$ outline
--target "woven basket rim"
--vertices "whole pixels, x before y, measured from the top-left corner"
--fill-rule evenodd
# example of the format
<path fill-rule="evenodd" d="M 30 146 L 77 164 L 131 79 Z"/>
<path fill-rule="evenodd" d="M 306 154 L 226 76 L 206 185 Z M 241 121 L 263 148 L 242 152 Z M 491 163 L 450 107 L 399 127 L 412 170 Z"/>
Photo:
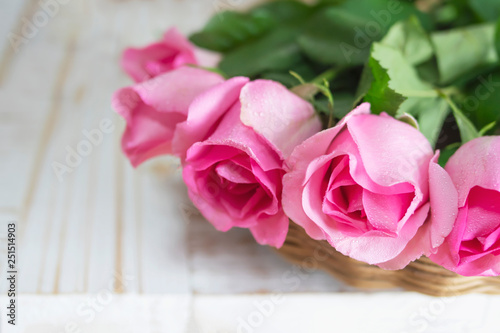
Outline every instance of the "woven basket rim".
<path fill-rule="evenodd" d="M 322 269 L 348 285 L 363 289 L 377 289 L 400 288 L 409 291 L 413 291 L 432 296 L 454 296 L 472 293 L 500 294 L 500 277 L 464 276 L 452 272 L 433 262 L 425 256 L 411 263 L 402 270 L 383 270 L 377 266 L 358 261 L 348 257 L 335 250 L 328 242 L 315 240 L 309 237 L 303 228 L 295 223 L 291 222 L 285 243 L 277 252 L 288 260 L 309 269 L 314 268 Z"/>

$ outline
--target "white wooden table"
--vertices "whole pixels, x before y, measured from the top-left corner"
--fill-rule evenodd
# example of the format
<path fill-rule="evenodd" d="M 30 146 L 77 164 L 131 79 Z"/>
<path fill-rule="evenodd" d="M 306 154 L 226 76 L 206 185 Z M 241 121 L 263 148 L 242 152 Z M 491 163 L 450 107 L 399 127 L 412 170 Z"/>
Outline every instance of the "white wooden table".
<path fill-rule="evenodd" d="M 474 295 L 443 300 L 410 293 L 389 292 L 365 293 L 349 288 L 322 272 L 300 273 L 297 268 L 281 259 L 272 249 L 257 245 L 246 230 L 219 233 L 199 215 L 189 202 L 176 160 L 167 157 L 149 161 L 134 171 L 121 153 L 119 143 L 124 123 L 110 108 L 110 97 L 115 89 L 132 83 L 117 66 L 121 52 L 128 45 L 143 45 L 158 38 L 167 27 L 175 25 L 186 34 L 198 28 L 216 11 L 226 8 L 240 9 L 250 4 L 250 0 L 152 0 L 146 1 L 88 0 L 0 0 L 0 221 L 0 301 L 0 332 L 7 332 L 325 332 L 338 331 L 427 332 L 500 332 L 500 299 L 495 296 Z M 18 262 L 18 315 L 16 327 L 9 325 L 5 313 L 8 285 L 6 278 L 7 260 L 5 232 L 9 221 L 17 222 Z M 102 142 L 90 145 L 88 155 L 68 166 L 66 159 L 69 151 L 84 147 L 84 131 L 99 130 L 101 121 L 110 121 L 112 130 L 102 134 Z M 54 168 L 66 164 L 66 172 L 58 175 Z"/>

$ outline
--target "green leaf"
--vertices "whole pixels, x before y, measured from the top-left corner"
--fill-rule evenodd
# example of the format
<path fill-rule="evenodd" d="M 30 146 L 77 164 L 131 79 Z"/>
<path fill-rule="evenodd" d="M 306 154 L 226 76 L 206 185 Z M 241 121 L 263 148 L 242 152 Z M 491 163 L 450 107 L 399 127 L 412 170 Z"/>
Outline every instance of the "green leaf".
<path fill-rule="evenodd" d="M 320 5 L 339 5 L 346 1 L 347 0 L 320 0 L 316 2 Z"/>
<path fill-rule="evenodd" d="M 352 94 L 344 92 L 340 92 L 336 93 L 333 93 L 334 102 L 333 115 L 336 119 L 341 119 L 353 109 L 352 105 L 354 100 L 354 96 Z M 328 99 L 322 95 L 314 99 L 313 104 L 318 112 L 328 115 L 330 114 L 329 103 Z"/>
<path fill-rule="evenodd" d="M 371 43 L 380 40 L 394 23 L 414 15 L 418 16 L 427 28 L 431 26 L 429 17 L 421 12 L 412 4 L 401 1 L 371 0 L 357 0 L 355 1 L 344 1 L 339 4 L 322 8 L 309 20 L 304 33 L 299 39 L 299 44 L 307 55 L 313 60 L 326 65 L 355 66 L 364 64 L 368 59 Z"/>
<path fill-rule="evenodd" d="M 380 65 L 379 61 L 374 58 L 370 58 L 368 65 L 373 79 L 369 88 L 364 97 L 364 101 L 370 103 L 372 112 L 378 114 L 382 112 L 386 112 L 391 115 L 395 116 L 399 107 L 407 98 L 390 87 L 390 77 L 387 70 Z"/>
<path fill-rule="evenodd" d="M 497 57 L 500 57 L 500 18 L 499 18 L 496 23 L 495 28 L 494 44 L 496 52 L 497 52 Z"/>
<path fill-rule="evenodd" d="M 397 48 L 383 44 L 385 40 L 373 44 L 371 57 L 363 73 L 358 91 L 359 96 L 364 94 L 364 101 L 370 102 L 374 113 L 386 112 L 393 116 L 401 116 L 407 113 L 417 119 L 420 130 L 434 147 L 449 110 L 447 102 L 441 98 L 432 85 L 422 80 L 408 58 L 403 55 L 404 48 Z M 399 36 L 391 41 L 397 40 L 403 36 Z M 392 45 L 403 45 L 395 43 Z"/>
<path fill-rule="evenodd" d="M 440 94 L 448 103 L 452 110 L 458 127 L 460 131 L 460 135 L 461 137 L 462 143 L 465 143 L 481 136 L 473 124 L 455 104 L 449 96 L 445 94 Z"/>
<path fill-rule="evenodd" d="M 407 113 L 405 113 L 401 115 L 396 117 L 396 119 L 409 125 L 413 127 L 418 130 L 419 130 L 419 125 L 416 119 L 411 115 Z"/>
<path fill-rule="evenodd" d="M 258 11 L 246 14 L 227 11 L 218 14 L 212 17 L 203 30 L 190 36 L 190 40 L 196 45 L 200 47 L 219 52 L 227 51 L 247 41 L 268 31 L 276 26 L 277 22 L 267 11 Z"/>
<path fill-rule="evenodd" d="M 478 128 L 481 128 L 493 122 L 500 122 L 500 72 L 496 71 L 487 75 L 480 75 L 470 82 L 461 100 L 459 100 L 461 108 L 468 114 L 469 114 L 471 119 Z"/>
<path fill-rule="evenodd" d="M 448 0 L 442 1 L 428 0 L 435 3 L 436 7 L 432 10 L 431 14 L 436 24 L 440 26 L 438 30 L 442 30 L 443 28 L 450 29 L 456 27 L 461 27 L 484 22 L 484 20 L 480 16 L 471 6 L 471 0 Z M 490 2 L 490 0 L 475 0 L 476 6 L 480 5 L 484 2 Z M 496 0 L 492 0 L 491 2 L 497 1 Z"/>
<path fill-rule="evenodd" d="M 300 63 L 303 59 L 300 49 L 296 42 L 296 38 L 298 33 L 298 29 L 293 27 L 281 27 L 274 30 L 257 40 L 245 44 L 227 53 L 220 63 L 219 68 L 230 76 L 237 76 L 239 75 L 252 77 L 263 72 L 287 71 Z"/>
<path fill-rule="evenodd" d="M 422 21 L 426 22 L 426 26 L 430 27 L 430 20 L 428 16 L 418 11 L 414 5 L 400 1 L 370 0 L 358 0 L 356 1 L 344 1 L 340 5 L 323 7 L 317 14 L 312 17 L 307 25 L 304 33 L 299 39 L 299 44 L 307 55 L 313 60 L 326 65 L 355 66 L 364 64 L 368 59 L 371 43 L 380 40 L 392 25 L 399 20 L 405 19 L 412 15 L 417 15 Z"/>
<path fill-rule="evenodd" d="M 342 2 L 339 6 L 339 8 L 363 18 L 367 22 L 367 26 L 363 27 L 365 31 L 373 30 L 374 32 L 378 27 L 381 31 L 381 37 L 385 34 L 394 23 L 408 18 L 413 15 L 418 17 L 418 18 L 426 29 L 430 29 L 432 27 L 432 23 L 428 15 L 418 10 L 414 4 L 407 1 L 402 1 L 398 0 L 394 1 L 380 0 L 349 0 Z"/>
<path fill-rule="evenodd" d="M 429 141 L 433 147 L 435 147 L 445 120 L 450 110 L 446 101 L 440 97 L 426 98 L 420 98 L 410 97 L 401 106 L 397 114 L 403 114 L 407 113 L 415 117 L 418 122 L 420 131 Z"/>
<path fill-rule="evenodd" d="M 358 85 L 354 100 L 353 107 L 360 103 L 363 99 L 364 97 L 370 89 L 373 83 L 374 79 L 373 71 L 372 68 L 368 62 L 364 67 Z"/>
<path fill-rule="evenodd" d="M 489 21 L 493 22 L 497 21 L 500 15 L 500 2 L 497 0 L 469 0 L 469 4 L 473 11 L 484 21 Z"/>
<path fill-rule="evenodd" d="M 434 97 L 438 95 L 431 85 L 421 80 L 418 75 L 415 69 L 407 60 L 400 51 L 380 43 L 374 43 L 371 57 L 378 60 L 381 66 L 386 69 L 389 76 L 390 77 L 389 86 L 397 92 L 408 97 Z"/>
<path fill-rule="evenodd" d="M 440 84 L 446 84 L 452 82 L 460 77 L 482 69 L 482 68 L 496 64 L 498 61 L 498 56 L 494 47 L 494 38 L 495 28 L 493 24 L 482 24 L 468 27 L 436 32 L 431 35 L 431 39 L 433 43 L 436 53 L 440 77 Z"/>
<path fill-rule="evenodd" d="M 359 92 L 365 90 L 364 101 L 372 103 L 372 109 L 375 113 L 379 113 L 383 111 L 395 116 L 401 104 L 409 97 L 424 98 L 429 98 L 436 97 L 437 94 L 431 85 L 426 83 L 419 78 L 415 69 L 404 57 L 401 51 L 389 46 L 379 43 L 374 43 L 372 49 L 371 57 L 368 63 L 370 70 L 368 73 L 364 72 L 362 76 Z M 370 79 L 371 74 L 371 82 L 370 87 L 367 91 Z"/>
<path fill-rule="evenodd" d="M 398 22 L 392 26 L 386 36 L 382 39 L 381 43 L 385 45 L 391 46 L 401 51 L 405 59 L 412 65 L 417 65 L 423 63 L 431 58 L 433 54 L 433 47 L 427 34 L 416 17 L 412 16 L 407 20 Z"/>
<path fill-rule="evenodd" d="M 425 81 L 434 85 L 437 85 L 439 82 L 439 74 L 438 65 L 435 56 L 432 57 L 432 58 L 423 63 L 416 66 L 416 69 L 420 78 Z"/>
<path fill-rule="evenodd" d="M 273 1 L 257 7 L 246 13 L 241 13 L 230 11 L 225 11 L 217 14 L 211 18 L 202 31 L 196 33 L 190 36 L 190 40 L 197 46 L 219 52 L 226 52 L 262 36 L 266 33 L 279 26 L 293 24 L 305 19 L 313 12 L 313 8 L 305 4 L 295 1 Z"/>
<path fill-rule="evenodd" d="M 293 67 L 288 70 L 281 71 L 267 72 L 259 75 L 260 78 L 272 80 L 277 81 L 289 88 L 296 86 L 298 84 L 298 80 L 294 76 L 290 74 L 290 70 L 296 73 L 306 81 L 308 82 L 312 80 L 316 75 L 316 73 L 311 66 L 306 63 L 301 62 L 297 65 Z"/>
<path fill-rule="evenodd" d="M 354 95 L 350 93 L 346 92 L 337 92 L 333 94 L 333 96 L 335 101 L 335 105 L 334 109 L 333 114 L 336 119 L 340 119 L 344 117 L 346 115 L 353 109 Z"/>
<path fill-rule="evenodd" d="M 446 164 L 453 154 L 460 148 L 461 144 L 459 143 L 455 143 L 450 145 L 443 149 L 440 153 L 439 160 L 438 162 L 440 166 L 444 168 Z"/>
<path fill-rule="evenodd" d="M 370 37 L 359 28 L 365 25 L 365 20 L 353 14 L 335 7 L 330 7 L 319 12 L 311 18 L 305 27 L 304 33 L 299 37 L 298 42 L 305 54 L 314 61 L 328 65 L 349 66 L 354 66 L 363 64 L 369 56 L 369 48 L 372 41 Z"/>
<path fill-rule="evenodd" d="M 294 21 L 301 20 L 309 16 L 314 10 L 314 8 L 303 3 L 298 1 L 290 0 L 281 0 L 279 1 L 271 1 L 263 4 L 263 5 L 255 7 L 252 11 L 254 13 L 264 11 L 268 14 L 272 16 L 274 19 L 282 24 L 294 23 Z"/>
<path fill-rule="evenodd" d="M 288 88 L 290 88 L 296 85 L 297 84 L 297 80 L 287 72 L 283 71 L 284 72 L 267 72 L 260 75 L 260 78 L 274 81 L 278 82 L 282 84 Z"/>

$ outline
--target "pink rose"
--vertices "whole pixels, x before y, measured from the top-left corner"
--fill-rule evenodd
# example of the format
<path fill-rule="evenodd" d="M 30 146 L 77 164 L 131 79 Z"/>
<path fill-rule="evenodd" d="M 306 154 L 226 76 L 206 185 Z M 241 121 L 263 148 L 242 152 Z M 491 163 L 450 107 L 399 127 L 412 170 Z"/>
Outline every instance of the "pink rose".
<path fill-rule="evenodd" d="M 173 145 L 182 152 L 188 148 L 183 164 L 183 178 L 187 185 L 190 198 L 203 215 L 219 230 L 226 231 L 233 227 L 249 228 L 258 243 L 280 247 L 284 242 L 288 229 L 288 217 L 284 214 L 281 203 L 283 167 L 283 162 L 297 144 L 321 129 L 321 125 L 311 105 L 289 91 L 282 85 L 273 81 L 263 80 L 248 82 L 248 78 L 236 77 L 214 87 L 199 96 L 190 107 L 187 121 L 179 125 Z"/>
<path fill-rule="evenodd" d="M 477 138 L 463 145 L 450 159 L 445 167 L 458 191 L 458 204 L 459 210 L 453 230 L 439 249 L 430 259 L 450 270 L 466 276 L 500 276 L 500 136 L 495 136 Z"/>
<path fill-rule="evenodd" d="M 124 51 L 121 63 L 123 69 L 137 82 L 145 81 L 149 79 L 187 64 L 198 65 L 209 67 L 214 66 L 218 60 L 217 56 L 210 52 L 198 49 L 192 44 L 175 28 L 170 28 L 164 35 L 163 40 L 151 44 L 143 48 L 129 48 Z"/>
<path fill-rule="evenodd" d="M 172 141 L 178 124 L 186 120 L 189 106 L 196 96 L 215 85 L 224 81 L 220 75 L 200 69 L 188 67 L 182 67 L 131 87 L 123 88 L 115 93 L 112 101 L 114 109 L 126 120 L 127 126 L 122 138 L 122 148 L 134 167 L 148 159 L 158 155 L 172 153 Z"/>
<path fill-rule="evenodd" d="M 387 269 L 400 269 L 423 254 L 430 254 L 440 245 L 451 230 L 456 214 L 456 192 L 446 172 L 438 166 L 430 144 L 418 130 L 385 114 L 379 116 L 370 114 L 370 104 L 364 103 L 351 112 L 336 126 L 316 134 L 297 147 L 287 161 L 290 170 L 284 177 L 283 204 L 285 212 L 296 223 L 302 226 L 313 239 L 325 239 L 340 252 L 355 259 Z M 429 215 L 430 205 L 433 211 Z"/>

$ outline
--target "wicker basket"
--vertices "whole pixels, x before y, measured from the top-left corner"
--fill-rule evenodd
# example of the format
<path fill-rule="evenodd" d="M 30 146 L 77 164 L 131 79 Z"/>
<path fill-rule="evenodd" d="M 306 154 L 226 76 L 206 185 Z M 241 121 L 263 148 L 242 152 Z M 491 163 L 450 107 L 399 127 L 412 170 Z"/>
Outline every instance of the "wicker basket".
<path fill-rule="evenodd" d="M 357 261 L 343 255 L 335 250 L 325 241 L 317 241 L 310 238 L 301 227 L 294 223 L 290 223 L 290 228 L 284 245 L 277 252 L 290 261 L 300 265 L 309 270 L 318 268 L 323 269 L 337 278 L 352 286 L 360 288 L 393 288 L 398 287 L 408 290 L 434 296 L 452 296 L 470 293 L 500 294 L 500 277 L 465 277 L 452 272 L 432 262 L 424 257 L 409 264 L 406 268 L 396 271 L 383 270 L 376 266 Z"/>

